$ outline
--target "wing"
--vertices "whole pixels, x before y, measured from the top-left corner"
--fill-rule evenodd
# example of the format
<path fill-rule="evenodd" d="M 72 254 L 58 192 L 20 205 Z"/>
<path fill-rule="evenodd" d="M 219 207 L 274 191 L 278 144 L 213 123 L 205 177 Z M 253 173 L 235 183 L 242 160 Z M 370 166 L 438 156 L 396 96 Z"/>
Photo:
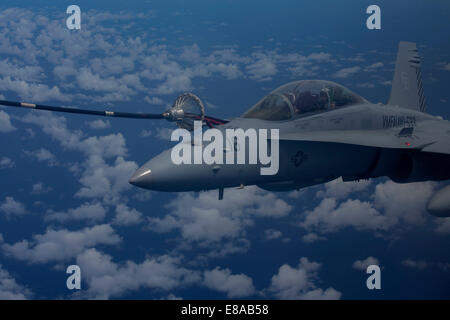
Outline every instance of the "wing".
<path fill-rule="evenodd" d="M 316 131 L 301 133 L 280 133 L 280 140 L 303 141 L 330 142 L 384 148 L 407 149 L 414 149 L 427 152 L 450 154 L 450 125 L 448 121 L 438 120 L 432 120 L 419 123 L 415 127 L 407 128 L 395 128 L 375 130 L 330 130 Z"/>

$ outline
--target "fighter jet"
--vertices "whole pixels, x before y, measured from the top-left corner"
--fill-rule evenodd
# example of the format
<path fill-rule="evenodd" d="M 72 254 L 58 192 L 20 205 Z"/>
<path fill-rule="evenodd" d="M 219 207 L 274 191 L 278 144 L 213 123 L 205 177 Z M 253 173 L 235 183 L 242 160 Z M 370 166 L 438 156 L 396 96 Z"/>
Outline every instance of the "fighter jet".
<path fill-rule="evenodd" d="M 450 125 L 448 121 L 427 113 L 420 69 L 420 59 L 415 43 L 400 41 L 390 96 L 386 104 L 372 103 L 348 89 L 334 82 L 322 80 L 302 80 L 289 83 L 274 90 L 239 117 L 224 120 L 205 115 L 202 101 L 192 93 L 181 94 L 171 108 L 162 114 L 142 114 L 55 107 L 20 102 L 0 101 L 0 105 L 54 111 L 112 117 L 147 119 L 164 119 L 175 122 L 180 128 L 192 131 L 198 121 L 205 133 L 214 129 L 226 135 L 227 130 L 243 129 L 244 139 L 231 141 L 225 138 L 220 152 L 227 154 L 231 152 L 234 160 L 240 150 L 245 150 L 242 162 L 226 163 L 173 163 L 173 148 L 164 151 L 140 167 L 130 180 L 131 184 L 146 189 L 171 192 L 198 191 L 219 189 L 219 199 L 224 198 L 224 189 L 234 187 L 243 188 L 252 184 L 269 191 L 289 191 L 324 183 L 341 177 L 344 182 L 381 177 L 387 177 L 398 183 L 407 183 L 423 181 L 440 181 L 450 179 Z M 249 162 L 256 149 L 246 145 L 248 129 L 276 130 L 277 136 L 263 136 L 273 157 L 277 148 L 276 159 L 278 166 L 275 174 L 265 175 L 261 174 L 262 163 Z M 428 211 L 435 216 L 450 217 L 450 185 L 432 195 L 427 206 Z M 192 140 L 186 148 L 206 147 L 207 142 Z M 276 139 L 278 144 L 269 144 Z"/>

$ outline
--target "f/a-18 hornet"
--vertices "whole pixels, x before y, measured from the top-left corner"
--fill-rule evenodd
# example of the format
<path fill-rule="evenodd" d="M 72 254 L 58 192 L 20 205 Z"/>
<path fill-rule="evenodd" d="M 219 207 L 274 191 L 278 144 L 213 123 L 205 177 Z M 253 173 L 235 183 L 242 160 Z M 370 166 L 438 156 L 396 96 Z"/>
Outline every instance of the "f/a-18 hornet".
<path fill-rule="evenodd" d="M 350 181 L 380 177 L 387 177 L 398 183 L 450 180 L 450 125 L 448 121 L 426 113 L 426 103 L 421 79 L 419 55 L 415 43 L 400 42 L 390 96 L 386 104 L 372 103 L 337 83 L 321 80 L 304 80 L 292 82 L 275 89 L 241 116 L 224 120 L 206 116 L 201 100 L 192 93 L 182 94 L 175 102 L 172 108 L 161 114 L 149 114 L 91 110 L 48 106 L 22 102 L 0 101 L 0 105 L 54 111 L 112 117 L 143 119 L 164 119 L 175 122 L 180 128 L 196 133 L 193 129 L 200 124 L 200 135 L 215 129 L 215 139 L 219 139 L 216 133 L 223 133 L 224 138 L 211 154 L 216 161 L 175 162 L 173 158 L 174 148 L 164 151 L 140 167 L 130 180 L 131 184 L 150 190 L 177 192 L 219 189 L 219 199 L 223 198 L 224 188 L 254 185 L 269 191 L 289 191 L 327 182 L 340 177 L 345 181 Z M 450 185 L 433 194 L 426 207 L 433 216 L 450 217 Z M 276 165 L 276 170 L 268 174 L 262 174 L 262 170 L 267 167 L 267 163 L 251 161 L 257 149 L 255 145 L 271 147 L 267 149 Z M 208 149 L 206 138 L 194 139 L 184 143 L 184 148 L 192 148 L 192 153 L 185 150 L 185 159 L 195 157 L 196 150 Z M 252 130 L 260 131 L 261 128 L 267 131 L 256 144 L 252 139 Z M 230 143 L 226 131 L 241 132 L 235 136 Z M 223 158 L 236 160 L 241 150 L 242 159 L 224 163 Z M 268 130 L 277 134 L 267 135 Z"/>

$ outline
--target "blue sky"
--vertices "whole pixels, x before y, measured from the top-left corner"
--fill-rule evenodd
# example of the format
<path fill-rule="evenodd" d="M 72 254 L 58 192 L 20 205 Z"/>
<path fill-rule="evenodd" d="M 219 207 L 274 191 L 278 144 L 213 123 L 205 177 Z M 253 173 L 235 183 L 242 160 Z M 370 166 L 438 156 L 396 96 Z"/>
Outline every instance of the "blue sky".
<path fill-rule="evenodd" d="M 250 186 L 242 190 L 226 190 L 224 201 L 217 201 L 217 191 L 201 193 L 162 193 L 140 190 L 128 184 L 129 178 L 139 166 L 169 146 L 170 123 L 95 118 L 0 108 L 0 298 L 64 299 L 79 298 L 196 299 L 237 298 L 292 299 L 315 298 L 340 299 L 450 298 L 450 220 L 434 218 L 425 212 L 425 202 L 442 184 L 430 182 L 400 185 L 384 179 L 355 183 L 334 182 L 290 193 L 270 193 Z M 370 31 L 365 28 L 367 1 L 321 1 L 308 3 L 288 1 L 126 1 L 78 1 L 82 14 L 82 30 L 70 31 L 65 28 L 66 7 L 74 2 L 33 1 L 2 1 L 0 8 L 0 98 L 54 105 L 89 107 L 135 112 L 162 112 L 181 92 L 194 91 L 206 104 L 207 115 L 229 117 L 240 115 L 267 93 L 285 82 L 303 79 L 324 79 L 339 82 L 373 102 L 386 102 L 389 93 L 398 41 L 416 41 L 422 58 L 422 72 L 429 113 L 449 118 L 450 48 L 450 7 L 446 1 L 378 1 L 382 14 L 382 30 Z M 382 267 L 382 291 L 369 291 L 366 287 L 366 264 L 375 262 Z M 74 293 L 66 288 L 66 266 L 78 263 L 82 271 L 82 290 Z"/>

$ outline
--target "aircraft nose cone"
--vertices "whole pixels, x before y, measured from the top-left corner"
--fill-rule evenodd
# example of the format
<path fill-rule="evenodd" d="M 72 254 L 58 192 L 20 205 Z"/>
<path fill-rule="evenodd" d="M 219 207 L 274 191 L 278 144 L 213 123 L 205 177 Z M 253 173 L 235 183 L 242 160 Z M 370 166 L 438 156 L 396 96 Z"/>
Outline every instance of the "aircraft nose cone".
<path fill-rule="evenodd" d="M 136 171 L 134 175 L 130 178 L 129 183 L 138 187 L 144 188 L 149 185 L 151 176 L 151 170 L 147 168 L 143 167 Z"/>

